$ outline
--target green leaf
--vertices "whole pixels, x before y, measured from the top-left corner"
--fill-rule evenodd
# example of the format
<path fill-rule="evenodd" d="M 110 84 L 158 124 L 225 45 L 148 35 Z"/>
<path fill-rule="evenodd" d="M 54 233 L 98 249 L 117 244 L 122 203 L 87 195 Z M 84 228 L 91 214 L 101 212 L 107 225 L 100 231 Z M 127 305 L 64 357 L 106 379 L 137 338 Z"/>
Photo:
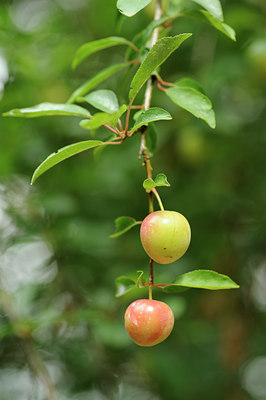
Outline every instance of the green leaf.
<path fill-rule="evenodd" d="M 163 38 L 157 41 L 155 45 L 151 49 L 137 71 L 131 83 L 130 87 L 129 98 L 131 102 L 132 102 L 139 91 L 150 76 L 185 40 L 191 36 L 190 32 L 176 36 Z"/>
<path fill-rule="evenodd" d="M 208 97 L 201 92 L 196 89 L 194 84 L 189 86 L 189 80 L 186 81 L 187 87 L 182 79 L 181 84 L 178 82 L 176 82 L 176 86 L 170 88 L 165 91 L 165 93 L 174 103 L 188 111 L 193 114 L 193 115 L 206 121 L 211 128 L 215 128 L 216 124 L 215 119 L 215 114 L 212 108 L 212 104 Z"/>
<path fill-rule="evenodd" d="M 143 277 L 144 273 L 143 271 L 137 271 L 138 275 L 139 274 L 136 282 L 136 286 L 139 288 L 141 288 L 145 287 L 145 278 Z"/>
<path fill-rule="evenodd" d="M 152 123 L 150 124 L 149 124 L 146 135 L 146 145 L 148 149 L 150 157 L 151 155 L 152 157 L 156 148 L 157 142 L 157 133 L 153 123 Z"/>
<path fill-rule="evenodd" d="M 111 124 L 112 120 L 113 120 L 112 115 L 105 113 L 97 113 L 95 114 L 94 114 L 92 119 L 88 120 L 88 119 L 80 121 L 79 125 L 83 128 L 86 129 L 90 130 L 92 129 L 96 129 L 103 125 L 107 124 Z"/>
<path fill-rule="evenodd" d="M 127 111 L 127 105 L 123 105 L 119 108 L 120 109 L 112 114 L 104 113 L 98 113 L 94 114 L 92 119 L 88 120 L 83 120 L 80 122 L 80 126 L 85 129 L 91 130 L 92 129 L 96 129 L 103 125 L 107 124 L 113 126 L 111 127 L 116 127 L 119 118 Z"/>
<path fill-rule="evenodd" d="M 103 49 L 119 45 L 128 45 L 132 46 L 133 44 L 129 41 L 126 39 L 122 37 L 109 37 L 107 38 L 106 38 L 90 42 L 83 44 L 77 51 L 74 59 L 72 63 L 72 68 L 74 69 L 75 68 L 88 56 Z"/>
<path fill-rule="evenodd" d="M 95 76 L 89 80 L 87 81 L 75 90 L 67 102 L 68 104 L 73 103 L 74 103 L 77 98 L 86 94 L 92 90 L 95 87 L 112 75 L 127 66 L 125 62 L 121 64 L 115 64 L 104 69 Z"/>
<path fill-rule="evenodd" d="M 60 149 L 55 153 L 53 153 L 46 158 L 38 167 L 34 172 L 32 177 L 31 184 L 32 184 L 36 181 L 38 177 L 51 168 L 57 164 L 72 156 L 89 149 L 98 146 L 104 145 L 104 142 L 96 140 L 89 140 L 75 143 Z"/>
<path fill-rule="evenodd" d="M 167 186 L 167 187 L 171 186 L 167 179 L 166 175 L 162 173 L 161 173 L 157 175 L 155 179 L 155 183 L 157 187 L 160 186 Z"/>
<path fill-rule="evenodd" d="M 90 93 L 85 97 L 79 97 L 78 100 L 79 101 L 83 102 L 84 101 L 96 108 L 106 113 L 110 113 L 111 114 L 119 110 L 119 106 L 117 97 L 115 93 L 113 91 L 109 90 L 98 90 Z"/>
<path fill-rule="evenodd" d="M 89 111 L 77 105 L 64 104 L 47 103 L 42 103 L 38 105 L 27 108 L 19 109 L 14 109 L 10 111 L 3 114 L 3 116 L 21 117 L 28 118 L 32 118 L 44 116 L 64 115 L 77 116 L 85 117 L 89 117 L 90 115 Z"/>
<path fill-rule="evenodd" d="M 141 224 L 141 221 L 137 221 L 133 218 L 132 217 L 122 216 L 123 217 L 118 217 L 115 221 L 115 233 L 111 235 L 110 234 L 110 238 L 116 238 L 121 235 L 125 233 L 135 226 Z"/>
<path fill-rule="evenodd" d="M 233 28 L 226 24 L 222 22 L 207 11 L 203 10 L 190 10 L 184 13 L 184 14 L 195 19 L 197 19 L 203 22 L 208 23 L 218 30 L 220 31 L 230 38 L 231 40 L 236 41 L 236 34 Z"/>
<path fill-rule="evenodd" d="M 191 0 L 205 8 L 211 15 L 222 22 L 223 20 L 223 13 L 220 1 L 218 0 Z"/>
<path fill-rule="evenodd" d="M 153 179 L 152 178 L 148 178 L 144 180 L 143 184 L 143 188 L 146 190 L 150 190 L 156 186 L 156 185 Z"/>
<path fill-rule="evenodd" d="M 240 287 L 227 276 L 210 270 L 196 270 L 179 276 L 169 285 L 163 287 L 163 290 L 167 292 L 175 292 L 177 288 L 179 292 L 179 287 L 194 288 L 198 288 L 212 290 L 231 289 L 235 289 Z"/>
<path fill-rule="evenodd" d="M 120 12 L 125 15 L 130 17 L 134 15 L 149 4 L 153 0 L 139 0 L 135 1 L 129 0 L 118 0 L 117 3 L 117 7 Z"/>
<path fill-rule="evenodd" d="M 116 288 L 116 292 L 115 297 L 119 297 L 125 294 L 136 287 L 136 283 L 134 279 L 124 276 L 120 276 L 115 280 Z"/>
<path fill-rule="evenodd" d="M 154 180 L 150 178 L 145 179 L 143 183 L 143 186 L 145 190 L 150 190 L 155 187 L 165 186 L 169 187 L 170 185 L 165 174 L 161 173 L 156 176 L 155 180 Z"/>
<path fill-rule="evenodd" d="M 201 14 L 203 14 L 208 22 L 214 27 L 218 30 L 225 34 L 227 36 L 234 41 L 236 41 L 236 34 L 233 28 L 226 24 L 220 21 L 209 13 L 209 12 L 202 10 L 200 10 Z"/>
<path fill-rule="evenodd" d="M 145 111 L 143 111 L 137 116 L 136 121 L 133 127 L 130 131 L 130 133 L 132 133 L 139 128 L 144 125 L 147 125 L 152 122 L 162 120 L 171 120 L 172 118 L 170 114 L 166 111 L 160 108 L 156 107 L 153 107 Z"/>
<path fill-rule="evenodd" d="M 92 119 L 88 120 L 89 119 L 80 121 L 80 126 L 85 129 L 91 130 L 92 129 L 96 129 L 103 125 L 107 124 L 113 126 L 111 127 L 115 127 L 118 121 L 122 114 L 126 112 L 127 108 L 127 106 L 126 105 L 122 105 L 117 111 L 111 114 L 107 113 L 98 113 L 94 114 Z"/>

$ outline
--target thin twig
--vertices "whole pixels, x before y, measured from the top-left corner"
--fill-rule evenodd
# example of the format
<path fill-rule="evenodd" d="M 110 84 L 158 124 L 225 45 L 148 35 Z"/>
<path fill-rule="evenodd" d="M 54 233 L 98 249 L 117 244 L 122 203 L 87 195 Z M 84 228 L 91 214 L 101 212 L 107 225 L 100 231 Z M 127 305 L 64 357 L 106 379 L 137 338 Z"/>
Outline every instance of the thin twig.
<path fill-rule="evenodd" d="M 117 135 L 121 138 L 123 138 L 123 137 L 122 133 L 118 130 L 114 128 L 113 128 L 107 124 L 104 124 L 103 126 L 112 132 Z"/>

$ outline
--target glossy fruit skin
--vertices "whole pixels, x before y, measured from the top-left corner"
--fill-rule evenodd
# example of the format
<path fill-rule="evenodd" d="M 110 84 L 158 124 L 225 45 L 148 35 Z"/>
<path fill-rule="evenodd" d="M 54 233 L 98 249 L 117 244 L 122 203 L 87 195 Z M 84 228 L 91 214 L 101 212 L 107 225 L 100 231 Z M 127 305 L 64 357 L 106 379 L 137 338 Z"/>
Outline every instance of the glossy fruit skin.
<path fill-rule="evenodd" d="M 141 241 L 144 249 L 151 259 L 161 264 L 167 264 L 175 261 L 184 255 L 189 246 L 191 238 L 191 233 L 190 226 L 186 218 L 180 213 L 173 211 L 157 211 L 148 215 L 143 221 L 141 225 L 140 234 Z"/>
<path fill-rule="evenodd" d="M 160 343 L 170 335 L 174 325 L 174 316 L 170 307 L 166 304 L 160 301 L 145 299 L 139 299 L 129 305 L 125 313 L 125 327 L 127 332 L 131 338 L 137 345 L 149 347 Z"/>

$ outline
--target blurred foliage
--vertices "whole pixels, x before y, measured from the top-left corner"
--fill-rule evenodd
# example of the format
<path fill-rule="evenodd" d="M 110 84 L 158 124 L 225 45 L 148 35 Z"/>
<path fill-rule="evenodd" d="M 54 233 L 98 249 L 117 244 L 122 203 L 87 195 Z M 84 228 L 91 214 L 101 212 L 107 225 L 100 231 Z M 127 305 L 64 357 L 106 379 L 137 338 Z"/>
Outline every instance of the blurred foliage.
<path fill-rule="evenodd" d="M 217 127 L 214 132 L 204 123 L 176 106 L 161 92 L 155 89 L 152 106 L 167 108 L 174 120 L 157 122 L 158 144 L 153 158 L 154 174 L 166 172 L 172 188 L 160 190 L 166 209 L 179 211 L 186 216 L 192 226 L 192 243 L 185 256 L 174 264 L 154 266 L 156 282 L 171 281 L 178 274 L 197 268 L 210 268 L 230 276 L 241 285 L 241 290 L 214 292 L 192 290 L 173 296 L 155 290 L 154 297 L 168 303 L 174 310 L 176 321 L 173 333 L 164 343 L 153 348 L 139 348 L 129 340 L 123 326 L 123 314 L 130 301 L 147 295 L 147 289 L 137 289 L 120 299 L 115 299 L 115 277 L 126 274 L 135 279 L 137 270 L 148 272 L 148 259 L 141 246 L 137 227 L 117 239 L 108 238 L 114 230 L 114 220 L 121 215 L 129 215 L 140 221 L 147 215 L 147 196 L 142 188 L 145 172 L 138 159 L 139 137 L 135 136 L 120 147 L 112 146 L 96 157 L 86 152 L 68 160 L 47 173 L 32 188 L 29 183 L 33 170 L 48 154 L 72 142 L 93 137 L 93 133 L 81 130 L 75 118 L 51 117 L 29 120 L 0 118 L 0 270 L 1 274 L 0 355 L 0 400 L 48 399 L 40 378 L 31 372 L 27 359 L 43 360 L 56 388 L 58 399 L 95 400 L 197 400 L 224 400 L 265 399 L 266 352 L 265 341 L 266 318 L 265 189 L 266 163 L 265 151 L 266 137 L 265 123 L 266 47 L 265 0 L 223 1 L 225 21 L 237 31 L 236 44 L 208 25 L 183 18 L 174 23 L 172 33 L 193 32 L 193 38 L 169 58 L 160 71 L 162 77 L 172 81 L 186 77 L 198 79 L 212 101 L 217 118 Z M 78 86 L 108 65 L 123 62 L 123 48 L 108 49 L 85 61 L 73 72 L 70 67 L 76 49 L 84 42 L 118 34 L 130 39 L 151 21 L 153 10 L 152 4 L 129 20 L 117 13 L 114 0 L 2 0 L 0 4 L 0 112 L 43 102 L 65 102 Z M 121 104 L 125 102 L 132 71 L 124 70 L 98 87 L 116 91 Z"/>

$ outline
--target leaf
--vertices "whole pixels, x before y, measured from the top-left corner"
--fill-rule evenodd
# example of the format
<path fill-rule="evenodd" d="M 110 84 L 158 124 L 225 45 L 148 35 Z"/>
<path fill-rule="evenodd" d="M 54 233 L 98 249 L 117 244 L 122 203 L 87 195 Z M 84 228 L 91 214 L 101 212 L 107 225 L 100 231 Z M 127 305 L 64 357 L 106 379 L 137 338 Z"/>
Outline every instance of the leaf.
<path fill-rule="evenodd" d="M 227 36 L 234 41 L 236 41 L 236 34 L 233 28 L 226 24 L 220 21 L 209 13 L 209 12 L 202 10 L 200 10 L 201 14 L 203 14 L 208 22 L 218 30 L 225 34 Z"/>
<path fill-rule="evenodd" d="M 125 113 L 127 109 L 127 105 L 123 105 L 119 108 L 120 109 L 112 114 L 104 113 L 98 113 L 94 114 L 92 119 L 90 120 L 83 120 L 80 122 L 80 126 L 85 129 L 91 130 L 92 129 L 96 129 L 103 125 L 107 124 L 113 126 L 111 127 L 116 127 L 119 118 Z"/>
<path fill-rule="evenodd" d="M 212 104 L 208 97 L 203 94 L 203 93 L 196 89 L 194 84 L 189 86 L 189 82 L 190 81 L 186 80 L 187 87 L 182 79 L 181 84 L 178 82 L 176 82 L 176 86 L 170 88 L 165 91 L 165 93 L 174 103 L 188 111 L 193 114 L 193 115 L 206 121 L 211 128 L 215 128 L 216 124 L 215 119 L 215 114 L 212 108 Z"/>
<path fill-rule="evenodd" d="M 122 216 L 123 217 L 118 217 L 115 221 L 115 233 L 109 236 L 111 238 L 116 238 L 121 235 L 125 233 L 135 226 L 141 224 L 141 221 L 137 221 L 133 218 L 132 217 Z"/>
<path fill-rule="evenodd" d="M 115 280 L 116 288 L 116 292 L 115 297 L 119 297 L 125 294 L 136 287 L 136 283 L 134 279 L 124 276 L 120 276 Z"/>
<path fill-rule="evenodd" d="M 156 176 L 155 181 L 156 186 L 167 186 L 167 187 L 171 186 L 167 179 L 166 175 L 162 173 L 161 173 Z"/>
<path fill-rule="evenodd" d="M 170 185 L 165 174 L 161 173 L 156 176 L 155 180 L 154 180 L 150 178 L 144 180 L 143 185 L 144 189 L 146 190 L 150 190 L 155 187 L 161 186 L 165 186 L 169 187 Z"/>
<path fill-rule="evenodd" d="M 170 114 L 166 111 L 160 108 L 156 107 L 153 107 L 145 111 L 143 111 L 137 116 L 136 121 L 133 127 L 130 131 L 130 133 L 132 133 L 139 128 L 144 125 L 146 125 L 152 122 L 160 120 L 171 120 L 172 118 Z"/>
<path fill-rule="evenodd" d="M 36 181 L 38 177 L 51 168 L 57 164 L 74 155 L 94 147 L 104 145 L 104 142 L 96 140 L 89 140 L 75 143 L 60 149 L 55 153 L 53 153 L 46 158 L 38 167 L 34 172 L 32 177 L 31 184 L 32 184 Z"/>
<path fill-rule="evenodd" d="M 152 157 L 156 148 L 157 142 L 157 133 L 153 123 L 150 123 L 147 130 L 146 135 L 146 145 L 148 149 L 150 157 L 151 155 Z"/>
<path fill-rule="evenodd" d="M 89 111 L 77 105 L 65 104 L 59 104 L 51 103 L 45 102 L 47 103 L 42 103 L 32 107 L 19 109 L 14 109 L 10 111 L 3 114 L 3 116 L 22 117 L 27 118 L 31 118 L 45 116 L 63 115 L 78 116 L 85 117 L 89 117 L 90 115 Z"/>
<path fill-rule="evenodd" d="M 179 276 L 170 284 L 163 287 L 163 290 L 167 292 L 174 292 L 181 287 L 192 288 L 198 288 L 212 290 L 231 289 L 235 289 L 240 287 L 227 276 L 210 270 L 195 270 Z"/>
<path fill-rule="evenodd" d="M 203 22 L 211 24 L 212 26 L 223 33 L 231 39 L 231 40 L 236 41 L 236 34 L 233 28 L 226 24 L 222 22 L 207 11 L 203 10 L 190 10 L 183 13 L 189 17 L 199 20 Z"/>
<path fill-rule="evenodd" d="M 128 45 L 132 46 L 133 44 L 129 41 L 126 39 L 122 37 L 109 37 L 107 38 L 106 38 L 90 42 L 84 44 L 77 50 L 76 54 L 72 63 L 72 68 L 74 69 L 75 68 L 88 56 L 103 49 L 119 45 Z"/>
<path fill-rule="evenodd" d="M 131 102 L 132 102 L 139 91 L 144 84 L 150 76 L 182 43 L 185 40 L 191 36 L 191 33 L 186 33 L 171 37 L 166 37 L 158 40 L 148 53 L 146 57 L 142 63 L 134 76 L 130 86 L 129 98 Z"/>
<path fill-rule="evenodd" d="M 138 275 L 139 274 L 136 282 L 136 286 L 139 288 L 141 288 L 145 287 L 145 278 L 143 277 L 144 273 L 143 271 L 137 271 Z"/>
<path fill-rule="evenodd" d="M 125 113 L 127 109 L 127 105 L 122 105 L 119 109 L 119 110 L 111 114 L 105 113 L 98 113 L 94 114 L 92 119 L 90 120 L 82 120 L 79 125 L 85 129 L 96 129 L 103 125 L 107 124 L 113 127 L 116 127 L 119 118 Z"/>
<path fill-rule="evenodd" d="M 124 68 L 127 66 L 125 62 L 121 64 L 115 64 L 108 67 L 104 69 L 95 76 L 83 84 L 74 91 L 67 102 L 69 104 L 74 103 L 77 98 L 84 95 L 90 91 L 99 84 L 115 73 Z"/>
<path fill-rule="evenodd" d="M 223 20 L 223 13 L 221 4 L 219 0 L 191 0 L 205 8 L 211 15 L 222 22 Z"/>
<path fill-rule="evenodd" d="M 133 16 L 134 15 L 149 4 L 153 0 L 136 0 L 138 1 L 132 0 L 118 0 L 117 3 L 117 7 L 120 12 L 125 15 L 129 17 Z"/>
<path fill-rule="evenodd" d="M 111 114 L 119 110 L 119 106 L 117 97 L 115 93 L 113 91 L 109 90 L 98 90 L 92 92 L 85 97 L 80 97 L 79 96 L 78 101 L 84 101 L 96 108 L 106 113 L 110 113 Z"/>
<path fill-rule="evenodd" d="M 146 190 L 150 190 L 156 186 L 156 185 L 153 179 L 152 178 L 148 178 L 144 180 L 143 184 L 143 188 Z"/>
<path fill-rule="evenodd" d="M 96 129 L 103 125 L 111 123 L 113 119 L 111 114 L 105 113 L 97 113 L 95 114 L 94 114 L 92 119 L 88 120 L 88 119 L 80 121 L 79 125 L 83 128 L 86 129 L 90 130 L 92 129 Z"/>

